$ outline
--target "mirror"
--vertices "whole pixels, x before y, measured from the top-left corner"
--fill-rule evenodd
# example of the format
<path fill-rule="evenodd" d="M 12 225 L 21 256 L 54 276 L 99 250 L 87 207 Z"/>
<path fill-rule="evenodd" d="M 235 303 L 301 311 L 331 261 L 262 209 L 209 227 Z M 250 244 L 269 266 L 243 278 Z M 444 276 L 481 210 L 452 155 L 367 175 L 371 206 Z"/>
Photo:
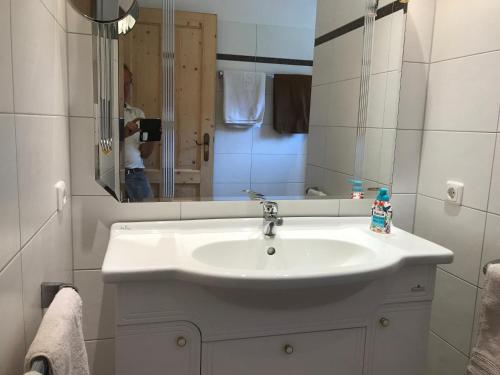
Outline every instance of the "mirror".
<path fill-rule="evenodd" d="M 81 14 L 94 22 L 103 23 L 111 23 L 116 22 L 126 17 L 132 10 L 135 4 L 135 0 L 69 0 L 70 4 Z"/>
<path fill-rule="evenodd" d="M 113 65 L 120 120 L 111 134 L 119 134 L 118 151 L 114 150 L 115 170 L 114 194 L 123 202 L 139 202 L 173 200 L 230 200 L 249 199 L 254 191 L 272 199 L 312 199 L 328 197 L 351 198 L 358 183 L 366 198 L 378 187 L 391 186 L 398 121 L 398 109 L 407 4 L 398 1 L 354 0 L 282 0 L 270 1 L 175 0 L 175 12 L 171 0 L 138 0 L 136 22 L 124 32 L 117 32 L 117 62 Z"/>

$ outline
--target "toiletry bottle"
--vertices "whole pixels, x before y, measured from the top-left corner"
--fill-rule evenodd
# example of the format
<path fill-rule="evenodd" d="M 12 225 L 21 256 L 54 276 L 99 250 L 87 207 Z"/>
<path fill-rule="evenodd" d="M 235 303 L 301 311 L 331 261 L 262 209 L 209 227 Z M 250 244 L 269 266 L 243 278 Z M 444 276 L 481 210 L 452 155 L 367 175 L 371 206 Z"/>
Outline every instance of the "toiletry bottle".
<path fill-rule="evenodd" d="M 364 193 L 363 188 L 362 181 L 356 180 L 349 180 L 349 181 L 352 185 L 352 191 L 351 198 L 354 199 L 364 199 Z"/>
<path fill-rule="evenodd" d="M 388 234 L 391 233 L 391 226 L 393 213 L 392 208 L 390 201 L 390 197 L 387 188 L 381 188 L 376 199 L 373 204 L 372 208 L 371 223 L 370 229 L 375 232 Z"/>

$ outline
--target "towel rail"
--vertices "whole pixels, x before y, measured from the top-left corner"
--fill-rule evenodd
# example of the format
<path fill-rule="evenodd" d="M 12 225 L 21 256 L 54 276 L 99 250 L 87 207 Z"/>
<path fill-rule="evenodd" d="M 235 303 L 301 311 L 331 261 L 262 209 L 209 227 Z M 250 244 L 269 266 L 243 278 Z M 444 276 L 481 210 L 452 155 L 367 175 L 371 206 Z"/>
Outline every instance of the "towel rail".
<path fill-rule="evenodd" d="M 224 73 L 223 71 L 219 71 L 218 74 L 219 78 L 223 79 L 222 78 L 224 77 Z M 274 74 L 268 73 L 266 73 L 266 77 L 270 78 L 274 78 Z"/>
<path fill-rule="evenodd" d="M 483 272 L 486 276 L 488 268 L 491 265 L 496 264 L 500 264 L 500 259 L 496 260 L 495 260 L 487 263 L 483 268 Z"/>

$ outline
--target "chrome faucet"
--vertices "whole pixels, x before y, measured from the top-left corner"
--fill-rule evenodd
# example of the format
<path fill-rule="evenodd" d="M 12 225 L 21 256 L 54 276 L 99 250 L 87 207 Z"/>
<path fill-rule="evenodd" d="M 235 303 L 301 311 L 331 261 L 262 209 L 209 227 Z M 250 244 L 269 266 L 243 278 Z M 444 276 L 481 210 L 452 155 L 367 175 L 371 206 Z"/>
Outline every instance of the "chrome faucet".
<path fill-rule="evenodd" d="M 264 200 L 261 203 L 263 207 L 264 229 L 264 235 L 269 238 L 274 238 L 276 235 L 276 226 L 283 226 L 284 219 L 278 216 L 278 204 L 275 202 Z"/>

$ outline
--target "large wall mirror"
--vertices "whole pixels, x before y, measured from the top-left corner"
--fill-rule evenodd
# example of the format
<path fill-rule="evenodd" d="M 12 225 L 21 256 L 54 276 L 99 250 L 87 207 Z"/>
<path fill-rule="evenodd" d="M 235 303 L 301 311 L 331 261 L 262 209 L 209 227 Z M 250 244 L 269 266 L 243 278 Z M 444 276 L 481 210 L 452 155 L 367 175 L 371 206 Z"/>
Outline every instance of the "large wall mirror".
<path fill-rule="evenodd" d="M 117 23 L 95 27 L 96 64 L 100 73 L 96 77 L 96 103 L 100 106 L 96 177 L 121 202 L 140 202 L 174 200 L 230 200 L 249 199 L 254 191 L 270 199 L 312 199 L 328 197 L 351 198 L 353 190 L 361 186 L 366 198 L 379 186 L 391 187 L 398 120 L 398 110 L 407 4 L 399 1 L 353 0 L 175 0 L 146 0 L 137 0 L 134 12 Z"/>

